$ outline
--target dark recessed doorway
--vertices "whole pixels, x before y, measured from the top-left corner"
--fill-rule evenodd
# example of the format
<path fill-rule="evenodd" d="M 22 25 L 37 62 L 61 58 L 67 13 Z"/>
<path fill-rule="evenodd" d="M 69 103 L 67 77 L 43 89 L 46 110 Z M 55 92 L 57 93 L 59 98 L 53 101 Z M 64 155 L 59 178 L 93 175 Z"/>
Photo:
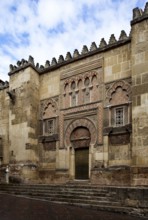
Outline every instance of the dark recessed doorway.
<path fill-rule="evenodd" d="M 77 148 L 79 149 L 75 149 L 75 179 L 84 180 L 89 178 L 89 148 Z"/>

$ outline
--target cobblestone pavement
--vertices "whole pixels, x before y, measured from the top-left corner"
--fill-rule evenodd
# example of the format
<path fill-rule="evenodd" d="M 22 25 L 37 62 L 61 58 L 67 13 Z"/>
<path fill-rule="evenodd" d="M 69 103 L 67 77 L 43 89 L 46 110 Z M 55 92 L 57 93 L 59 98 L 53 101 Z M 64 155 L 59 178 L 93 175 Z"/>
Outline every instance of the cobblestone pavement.
<path fill-rule="evenodd" d="M 13 196 L 6 194 L 0 194 L 0 220 L 141 220 L 145 218 L 143 218 L 130 216 L 118 214 L 117 213 L 105 212 L 94 210 L 65 205 L 58 204 L 54 204 L 49 202 L 37 200 L 26 198 Z"/>

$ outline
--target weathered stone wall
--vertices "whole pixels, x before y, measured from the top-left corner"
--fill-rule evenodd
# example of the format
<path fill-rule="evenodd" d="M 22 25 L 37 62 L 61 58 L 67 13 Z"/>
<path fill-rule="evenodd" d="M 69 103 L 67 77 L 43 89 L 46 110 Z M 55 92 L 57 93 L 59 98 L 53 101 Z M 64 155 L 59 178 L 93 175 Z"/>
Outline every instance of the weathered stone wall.
<path fill-rule="evenodd" d="M 58 169 L 59 157 L 58 158 L 59 152 L 59 119 L 60 115 L 59 113 L 59 109 L 60 81 L 60 74 L 61 70 L 60 68 L 56 70 L 45 73 L 47 74 L 42 74 L 40 77 L 40 114 L 39 112 L 40 117 L 39 117 L 41 129 L 40 135 L 39 152 L 40 170 L 39 175 L 40 179 L 43 179 L 43 181 L 48 182 L 52 182 L 56 179 L 55 174 L 55 170 Z M 54 123 L 55 129 L 54 134 L 47 137 L 44 133 L 43 129 L 44 123 L 44 121 L 49 119 L 54 119 L 55 123 L 55 125 Z"/>
<path fill-rule="evenodd" d="M 127 78 L 131 76 L 131 47 L 130 43 L 125 44 L 127 45 L 120 46 L 114 49 L 108 51 L 103 54 L 104 58 L 104 83 L 107 83 L 113 81 L 122 79 Z"/>
<path fill-rule="evenodd" d="M 42 100 L 50 98 L 56 96 L 60 94 L 60 74 L 61 70 L 59 69 L 57 69 L 57 70 L 49 72 L 40 76 L 40 100 Z"/>
<path fill-rule="evenodd" d="M 121 163 L 118 167 L 116 164 L 114 166 L 103 168 L 96 168 L 92 170 L 91 179 L 91 183 L 94 184 L 102 185 L 113 186 L 129 186 L 131 183 L 131 176 L 130 167 L 126 166 L 122 166 Z"/>
<path fill-rule="evenodd" d="M 10 146 L 9 150 L 10 158 L 10 164 L 18 167 L 19 173 L 20 175 L 20 170 L 25 176 L 33 174 L 28 170 L 27 166 L 30 169 L 34 169 L 38 161 L 38 125 L 39 103 L 39 75 L 30 67 L 27 68 L 16 73 L 10 76 L 10 84 L 9 91 L 13 93 L 15 98 L 14 102 L 10 102 L 9 117 L 9 132 Z M 15 168 L 13 172 L 16 172 Z"/>
<path fill-rule="evenodd" d="M 9 98 L 7 93 L 8 89 L 9 88 L 5 88 L 5 89 L 0 90 L 0 137 L 1 157 L 2 155 L 1 159 L 3 164 L 8 164 L 9 162 L 9 135 L 8 131 L 9 127 Z"/>
<path fill-rule="evenodd" d="M 125 114 L 125 122 L 124 126 L 130 124 L 131 122 L 130 114 L 131 110 L 130 106 L 131 98 L 131 79 L 130 81 L 131 73 L 131 46 L 129 41 L 127 44 L 121 46 L 114 49 L 108 51 L 104 53 L 104 84 L 105 82 L 104 89 L 104 130 L 104 154 L 102 159 L 105 160 L 105 164 L 111 166 L 115 166 L 130 165 L 131 161 L 131 149 L 130 134 L 128 134 L 125 128 L 121 129 L 115 128 L 114 122 L 115 118 L 115 108 L 126 105 L 124 108 Z M 126 88 L 129 87 L 129 89 Z"/>
<path fill-rule="evenodd" d="M 34 65 L 34 59 L 30 56 L 28 61 L 23 60 L 17 62 L 17 67 L 10 64 L 10 84 L 9 89 L 0 90 L 0 101 L 1 132 L 0 137 L 4 147 L 4 162 L 24 164 L 30 164 L 39 165 L 39 178 L 45 178 L 46 182 L 67 181 L 68 178 L 75 179 L 75 153 L 76 143 L 83 143 L 87 140 L 78 140 L 72 145 L 71 135 L 76 128 L 84 128 L 88 129 L 90 133 L 89 156 L 89 176 L 93 182 L 100 184 L 106 184 L 111 185 L 118 184 L 126 185 L 130 184 L 137 185 L 147 185 L 148 143 L 148 107 L 148 64 L 147 60 L 148 56 L 148 26 L 147 22 L 148 16 L 148 5 L 147 3 L 143 13 L 140 9 L 134 9 L 133 19 L 131 23 L 131 33 L 129 37 L 122 30 L 118 42 L 112 34 L 108 44 L 102 39 L 98 48 L 93 42 L 89 51 L 84 44 L 81 54 L 76 49 L 72 57 L 70 53 L 67 53 L 65 60 L 61 54 L 57 62 L 54 57 L 51 64 L 47 60 L 45 66 Z M 27 176 L 29 172 L 25 167 L 23 173 Z M 4 106 L 5 112 L 1 110 Z M 9 90 L 8 94 L 5 92 Z"/>
<path fill-rule="evenodd" d="M 131 31 L 132 37 L 131 49 L 132 53 L 132 86 L 133 84 L 132 91 L 132 114 L 133 136 L 133 165 L 140 166 L 147 166 L 148 162 L 148 61 L 147 63 L 148 55 L 148 25 L 147 20 L 143 20 L 135 24 L 134 22 L 132 25 L 132 33 Z"/>

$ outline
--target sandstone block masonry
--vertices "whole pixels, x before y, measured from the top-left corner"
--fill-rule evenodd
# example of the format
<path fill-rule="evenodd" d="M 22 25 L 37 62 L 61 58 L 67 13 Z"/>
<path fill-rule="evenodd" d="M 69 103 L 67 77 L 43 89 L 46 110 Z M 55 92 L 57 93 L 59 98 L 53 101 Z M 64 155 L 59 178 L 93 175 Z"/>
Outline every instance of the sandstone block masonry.
<path fill-rule="evenodd" d="M 98 47 L 94 41 L 91 45 L 90 49 L 84 44 L 81 54 L 76 48 L 73 55 L 68 51 L 65 58 L 60 54 L 58 61 L 54 57 L 51 62 L 47 60 L 44 66 L 34 63 L 33 57 L 29 56 L 29 60 L 24 60 L 18 61 L 16 66 L 11 64 L 9 73 L 10 78 L 9 83 L 0 81 L 0 158 L 1 173 L 8 164 L 10 169 L 9 176 L 11 182 L 63 183 L 70 181 L 79 180 L 89 180 L 92 184 L 105 185 L 130 185 L 134 186 L 143 185 L 148 186 L 148 69 L 148 2 L 143 10 L 136 8 L 133 11 L 133 18 L 131 22 L 131 31 L 129 36 L 122 30 L 118 41 L 112 33 L 108 43 L 102 38 Z"/>

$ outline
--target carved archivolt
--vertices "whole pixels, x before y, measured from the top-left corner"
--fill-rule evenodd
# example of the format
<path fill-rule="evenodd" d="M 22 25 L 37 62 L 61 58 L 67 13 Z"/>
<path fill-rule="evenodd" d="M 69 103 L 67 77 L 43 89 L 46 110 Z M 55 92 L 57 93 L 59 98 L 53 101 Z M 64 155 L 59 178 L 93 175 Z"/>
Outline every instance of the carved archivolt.
<path fill-rule="evenodd" d="M 42 100 L 40 111 L 40 119 L 44 119 L 49 118 L 56 117 L 58 113 L 58 105 L 57 101 L 51 98 L 50 99 L 43 101 Z"/>
<path fill-rule="evenodd" d="M 77 119 L 72 122 L 67 128 L 65 134 L 65 146 L 67 147 L 71 146 L 71 143 L 70 138 L 71 134 L 73 131 L 75 129 L 79 127 L 85 127 L 89 130 L 91 138 L 90 143 L 90 144 L 95 145 L 97 140 L 97 133 L 96 128 L 92 121 L 88 120 L 90 119 L 82 118 L 84 119 Z"/>
<path fill-rule="evenodd" d="M 131 89 L 131 85 L 126 82 L 122 80 L 123 81 L 118 81 L 112 84 L 111 88 L 109 88 L 107 92 L 106 99 L 107 99 L 109 104 L 119 104 L 126 103 L 130 101 Z"/>

